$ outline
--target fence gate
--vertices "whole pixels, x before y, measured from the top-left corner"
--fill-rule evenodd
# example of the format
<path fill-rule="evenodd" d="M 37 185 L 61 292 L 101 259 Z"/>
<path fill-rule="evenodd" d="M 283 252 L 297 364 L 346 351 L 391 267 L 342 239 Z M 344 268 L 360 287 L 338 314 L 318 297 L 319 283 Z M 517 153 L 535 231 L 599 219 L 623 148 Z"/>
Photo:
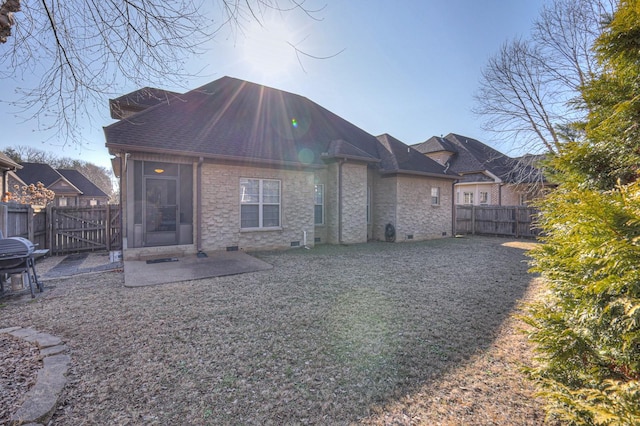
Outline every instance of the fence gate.
<path fill-rule="evenodd" d="M 81 207 L 49 207 L 47 212 L 50 223 L 50 243 L 52 255 L 56 255 L 82 251 L 99 251 L 121 249 L 119 205 L 107 205 L 105 206 Z"/>

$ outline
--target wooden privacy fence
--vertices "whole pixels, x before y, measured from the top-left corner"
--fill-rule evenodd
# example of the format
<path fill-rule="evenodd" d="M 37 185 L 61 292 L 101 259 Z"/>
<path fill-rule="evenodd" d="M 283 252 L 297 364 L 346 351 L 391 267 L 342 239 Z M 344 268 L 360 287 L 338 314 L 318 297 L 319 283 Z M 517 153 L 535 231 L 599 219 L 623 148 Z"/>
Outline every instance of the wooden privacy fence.
<path fill-rule="evenodd" d="M 39 212 L 34 212 L 31 206 L 8 203 L 0 203 L 0 227 L 5 237 L 16 236 L 27 238 L 42 248 L 48 248 L 53 255 L 65 254 L 74 252 L 89 251 L 118 250 L 122 249 L 120 223 L 120 210 L 119 205 L 108 205 L 85 207 L 49 207 Z"/>
<path fill-rule="evenodd" d="M 455 228 L 457 234 L 469 234 L 509 236 L 535 238 L 539 233 L 539 229 L 535 227 L 535 217 L 538 213 L 537 209 L 531 207 L 517 206 L 468 206 L 456 206 Z"/>

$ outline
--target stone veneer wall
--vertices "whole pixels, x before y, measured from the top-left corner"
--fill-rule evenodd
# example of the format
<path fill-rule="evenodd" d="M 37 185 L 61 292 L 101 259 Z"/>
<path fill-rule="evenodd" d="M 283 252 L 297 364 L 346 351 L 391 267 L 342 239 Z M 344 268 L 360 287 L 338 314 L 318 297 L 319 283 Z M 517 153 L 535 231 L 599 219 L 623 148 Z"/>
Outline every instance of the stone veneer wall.
<path fill-rule="evenodd" d="M 397 179 L 394 177 L 383 177 L 377 176 L 374 180 L 372 205 L 373 215 L 372 220 L 373 224 L 372 229 L 372 240 L 385 241 L 385 227 L 389 222 L 395 227 L 397 223 L 397 207 L 396 203 L 397 197 Z"/>
<path fill-rule="evenodd" d="M 451 236 L 452 230 L 452 182 L 448 180 L 404 175 L 399 175 L 397 179 L 398 188 L 397 209 L 396 241 L 415 240 L 421 240 Z M 431 196 L 431 190 L 434 186 L 440 188 L 440 205 L 432 205 Z"/>
<path fill-rule="evenodd" d="M 314 177 L 312 172 L 205 163 L 202 167 L 202 245 L 204 250 L 223 250 L 229 247 L 252 250 L 259 249 L 291 248 L 291 242 L 299 242 L 300 246 L 304 245 L 303 237 L 306 230 L 306 242 L 309 247 L 314 246 Z M 274 230 L 240 230 L 240 178 L 277 179 L 281 180 L 281 228 Z"/>
<path fill-rule="evenodd" d="M 388 223 L 394 225 L 396 232 L 396 242 L 409 240 L 411 234 L 413 240 L 422 240 L 450 236 L 452 231 L 452 182 L 448 180 L 406 175 L 399 175 L 395 176 L 376 178 L 375 195 L 373 207 L 374 215 L 373 239 L 385 241 L 385 228 Z M 431 203 L 431 190 L 434 186 L 440 188 L 440 205 L 434 207 Z"/>
<path fill-rule="evenodd" d="M 342 209 L 341 213 L 342 219 L 342 243 L 362 243 L 367 241 L 366 199 L 367 197 L 367 164 L 345 162 L 342 166 Z"/>

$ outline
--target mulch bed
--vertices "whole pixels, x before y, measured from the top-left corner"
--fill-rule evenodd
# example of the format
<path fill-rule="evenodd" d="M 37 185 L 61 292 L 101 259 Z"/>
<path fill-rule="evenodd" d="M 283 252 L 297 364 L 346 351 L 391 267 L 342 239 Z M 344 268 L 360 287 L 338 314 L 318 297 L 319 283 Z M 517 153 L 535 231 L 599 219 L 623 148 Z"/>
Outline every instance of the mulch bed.
<path fill-rule="evenodd" d="M 36 303 L 10 304 L 0 309 L 1 326 L 29 326 L 61 337 L 71 349 L 72 363 L 68 383 L 51 424 L 381 424 L 458 424 L 541 425 L 545 416 L 532 386 L 520 372 L 520 367 L 531 362 L 531 351 L 513 316 L 523 300 L 534 296 L 541 283 L 529 274 L 524 250 L 502 239 L 480 237 L 399 244 L 375 243 L 351 246 L 321 246 L 311 250 L 259 253 L 255 255 L 275 267 L 269 271 L 150 287 L 124 288 L 122 273 L 113 272 L 57 281 L 58 297 L 41 297 Z"/>
<path fill-rule="evenodd" d="M 35 385 L 38 372 L 42 365 L 40 358 L 40 353 L 38 347 L 34 344 L 8 334 L 0 334 L 0 351 L 2 361 L 0 363 L 0 424 L 4 424 L 10 417 L 20 406 L 25 394 Z"/>

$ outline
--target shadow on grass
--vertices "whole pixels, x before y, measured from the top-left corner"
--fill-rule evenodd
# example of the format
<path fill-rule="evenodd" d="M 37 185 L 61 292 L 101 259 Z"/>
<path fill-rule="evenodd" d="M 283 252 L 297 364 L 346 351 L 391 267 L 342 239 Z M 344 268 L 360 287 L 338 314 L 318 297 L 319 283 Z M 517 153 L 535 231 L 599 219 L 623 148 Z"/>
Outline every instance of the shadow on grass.
<path fill-rule="evenodd" d="M 105 424 L 351 424 L 369 415 L 373 407 L 386 405 L 432 384 L 490 346 L 531 280 L 523 250 L 503 245 L 504 238 L 462 238 L 400 244 L 376 243 L 351 246 L 319 246 L 310 250 L 252 253 L 272 265 L 273 269 L 256 273 L 141 288 L 126 288 L 111 275 L 103 277 L 109 281 L 88 291 L 69 291 L 66 297 L 45 300 L 36 307 L 2 310 L 3 321 L 12 323 L 27 315 L 34 326 L 63 337 L 73 349 L 73 366 L 63 405 L 54 415 L 54 424 L 100 423 Z"/>

